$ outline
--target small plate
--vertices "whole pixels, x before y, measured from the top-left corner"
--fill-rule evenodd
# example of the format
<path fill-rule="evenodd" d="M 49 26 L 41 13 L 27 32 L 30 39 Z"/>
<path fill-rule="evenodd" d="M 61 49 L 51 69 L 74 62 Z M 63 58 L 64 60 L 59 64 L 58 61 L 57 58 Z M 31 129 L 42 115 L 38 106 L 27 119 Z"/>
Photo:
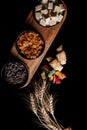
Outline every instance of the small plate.
<path fill-rule="evenodd" d="M 61 1 L 59 0 L 40 0 L 42 1 L 38 2 L 37 6 L 36 4 L 33 10 L 34 17 L 35 19 L 38 23 L 39 24 L 44 27 L 51 27 L 56 25 L 62 21 L 64 14 L 65 9 Z"/>
<path fill-rule="evenodd" d="M 21 33 L 19 35 L 16 41 L 16 48 L 18 52 L 23 58 L 30 59 L 30 60 L 35 59 L 40 56 L 43 52 L 45 47 L 45 42 L 43 38 L 40 34 L 41 33 L 36 32 L 38 31 L 32 30 L 26 30 Z"/>

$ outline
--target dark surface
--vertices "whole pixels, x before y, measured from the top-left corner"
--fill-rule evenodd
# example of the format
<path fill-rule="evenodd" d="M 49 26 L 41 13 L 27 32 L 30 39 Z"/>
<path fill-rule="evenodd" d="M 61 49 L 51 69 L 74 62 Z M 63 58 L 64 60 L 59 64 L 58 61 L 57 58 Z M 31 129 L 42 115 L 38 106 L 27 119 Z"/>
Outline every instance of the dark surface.
<path fill-rule="evenodd" d="M 82 3 L 79 1 L 66 0 L 64 1 L 67 7 L 67 17 L 60 31 L 54 41 L 47 54 L 48 55 L 54 55 L 55 53 L 55 48 L 59 46 L 61 44 L 63 44 L 64 50 L 66 51 L 68 59 L 67 61 L 67 65 L 65 67 L 65 72 L 67 76 L 66 80 L 62 82 L 61 86 L 55 86 L 55 84 L 52 88 L 52 92 L 56 93 L 56 91 L 59 95 L 59 100 L 56 105 L 55 112 L 56 116 L 65 127 L 72 125 L 73 130 L 80 130 L 82 126 L 82 122 L 84 119 L 84 112 L 83 110 L 85 109 L 83 103 L 85 99 L 85 94 L 83 93 L 86 85 L 84 85 L 85 78 L 84 77 L 85 65 L 85 61 L 83 58 L 85 57 L 84 50 L 84 38 L 82 38 L 83 31 L 82 30 L 84 24 L 82 24 L 82 19 L 81 17 L 83 12 L 82 11 Z M 1 7 L 2 5 L 3 10 L 0 17 L 1 21 L 0 28 L 2 27 L 1 31 L 0 42 L 1 47 L 0 48 L 0 69 L 7 60 L 9 56 L 10 59 L 10 50 L 13 43 L 19 33 L 25 26 L 25 20 L 29 12 L 34 5 L 34 1 L 28 1 L 30 0 L 23 1 L 18 0 L 16 1 L 9 2 L 8 7 L 3 1 Z M 37 129 L 37 124 L 36 125 L 32 123 L 32 119 L 34 118 L 32 112 L 26 109 L 25 104 L 21 98 L 21 94 L 27 92 L 26 88 L 21 90 L 9 89 L 8 90 L 8 86 L 3 86 L 2 82 L 0 80 L 0 129 L 4 130 L 4 128 L 8 129 L 21 129 L 25 130 L 30 129 Z M 38 129 L 42 129 L 43 128 L 38 128 Z"/>

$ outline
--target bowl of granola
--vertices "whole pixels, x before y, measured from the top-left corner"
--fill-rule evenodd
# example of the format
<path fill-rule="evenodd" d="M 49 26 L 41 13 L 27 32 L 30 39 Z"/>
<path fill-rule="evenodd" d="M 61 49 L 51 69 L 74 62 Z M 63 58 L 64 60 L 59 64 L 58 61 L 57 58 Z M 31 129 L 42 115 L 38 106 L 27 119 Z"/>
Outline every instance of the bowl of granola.
<path fill-rule="evenodd" d="M 26 30 L 19 34 L 19 36 L 17 38 L 16 43 L 15 41 L 16 48 L 18 52 L 22 57 L 30 60 L 35 59 L 40 56 L 43 52 L 45 47 L 45 42 L 43 38 L 40 33 L 39 33 L 35 30 L 31 30 L 33 29 L 29 30 Z"/>

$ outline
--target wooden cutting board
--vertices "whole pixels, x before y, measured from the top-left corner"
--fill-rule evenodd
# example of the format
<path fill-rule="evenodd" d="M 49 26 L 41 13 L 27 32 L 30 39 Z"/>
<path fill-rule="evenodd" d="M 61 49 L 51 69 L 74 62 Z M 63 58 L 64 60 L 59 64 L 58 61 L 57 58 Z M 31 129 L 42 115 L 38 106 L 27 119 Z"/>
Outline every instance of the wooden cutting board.
<path fill-rule="evenodd" d="M 16 49 L 15 44 L 15 42 L 13 45 L 11 49 L 11 51 L 12 55 L 13 55 L 20 59 L 21 60 L 27 65 L 29 74 L 28 79 L 25 85 L 20 88 L 22 88 L 26 87 L 30 82 L 35 73 L 39 66 L 46 54 L 53 42 L 55 38 L 62 26 L 66 18 L 67 14 L 67 8 L 64 2 L 62 1 L 61 1 L 64 6 L 65 9 L 63 18 L 61 22 L 56 25 L 52 27 L 43 27 L 37 23 L 35 19 L 34 18 L 33 14 L 33 10 L 30 11 L 28 16 L 25 22 L 27 24 L 31 25 L 33 27 L 41 34 L 45 41 L 45 49 L 43 53 L 37 58 L 33 60 L 26 59 L 19 55 L 19 54 Z"/>

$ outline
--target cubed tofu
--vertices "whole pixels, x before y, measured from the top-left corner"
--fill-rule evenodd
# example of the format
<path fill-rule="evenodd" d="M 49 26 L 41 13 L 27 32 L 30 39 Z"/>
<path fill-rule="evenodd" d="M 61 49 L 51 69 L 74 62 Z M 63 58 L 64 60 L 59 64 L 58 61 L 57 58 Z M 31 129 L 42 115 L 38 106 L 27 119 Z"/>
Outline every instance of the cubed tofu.
<path fill-rule="evenodd" d="M 42 19 L 40 21 L 40 25 L 45 26 L 46 26 L 46 20 Z"/>
<path fill-rule="evenodd" d="M 35 7 L 35 11 L 40 11 L 42 9 L 42 5 L 36 5 Z"/>
<path fill-rule="evenodd" d="M 49 2 L 48 5 L 48 9 L 51 9 L 52 11 L 53 7 L 53 2 Z"/>
<path fill-rule="evenodd" d="M 47 4 L 48 2 L 48 0 L 42 0 L 42 4 Z"/>
<path fill-rule="evenodd" d="M 45 15 L 49 14 L 48 13 L 48 9 L 44 9 L 40 11 L 42 12 L 41 13 Z"/>
<path fill-rule="evenodd" d="M 37 20 L 39 21 L 42 17 L 42 16 L 41 12 L 36 12 L 35 15 Z"/>

